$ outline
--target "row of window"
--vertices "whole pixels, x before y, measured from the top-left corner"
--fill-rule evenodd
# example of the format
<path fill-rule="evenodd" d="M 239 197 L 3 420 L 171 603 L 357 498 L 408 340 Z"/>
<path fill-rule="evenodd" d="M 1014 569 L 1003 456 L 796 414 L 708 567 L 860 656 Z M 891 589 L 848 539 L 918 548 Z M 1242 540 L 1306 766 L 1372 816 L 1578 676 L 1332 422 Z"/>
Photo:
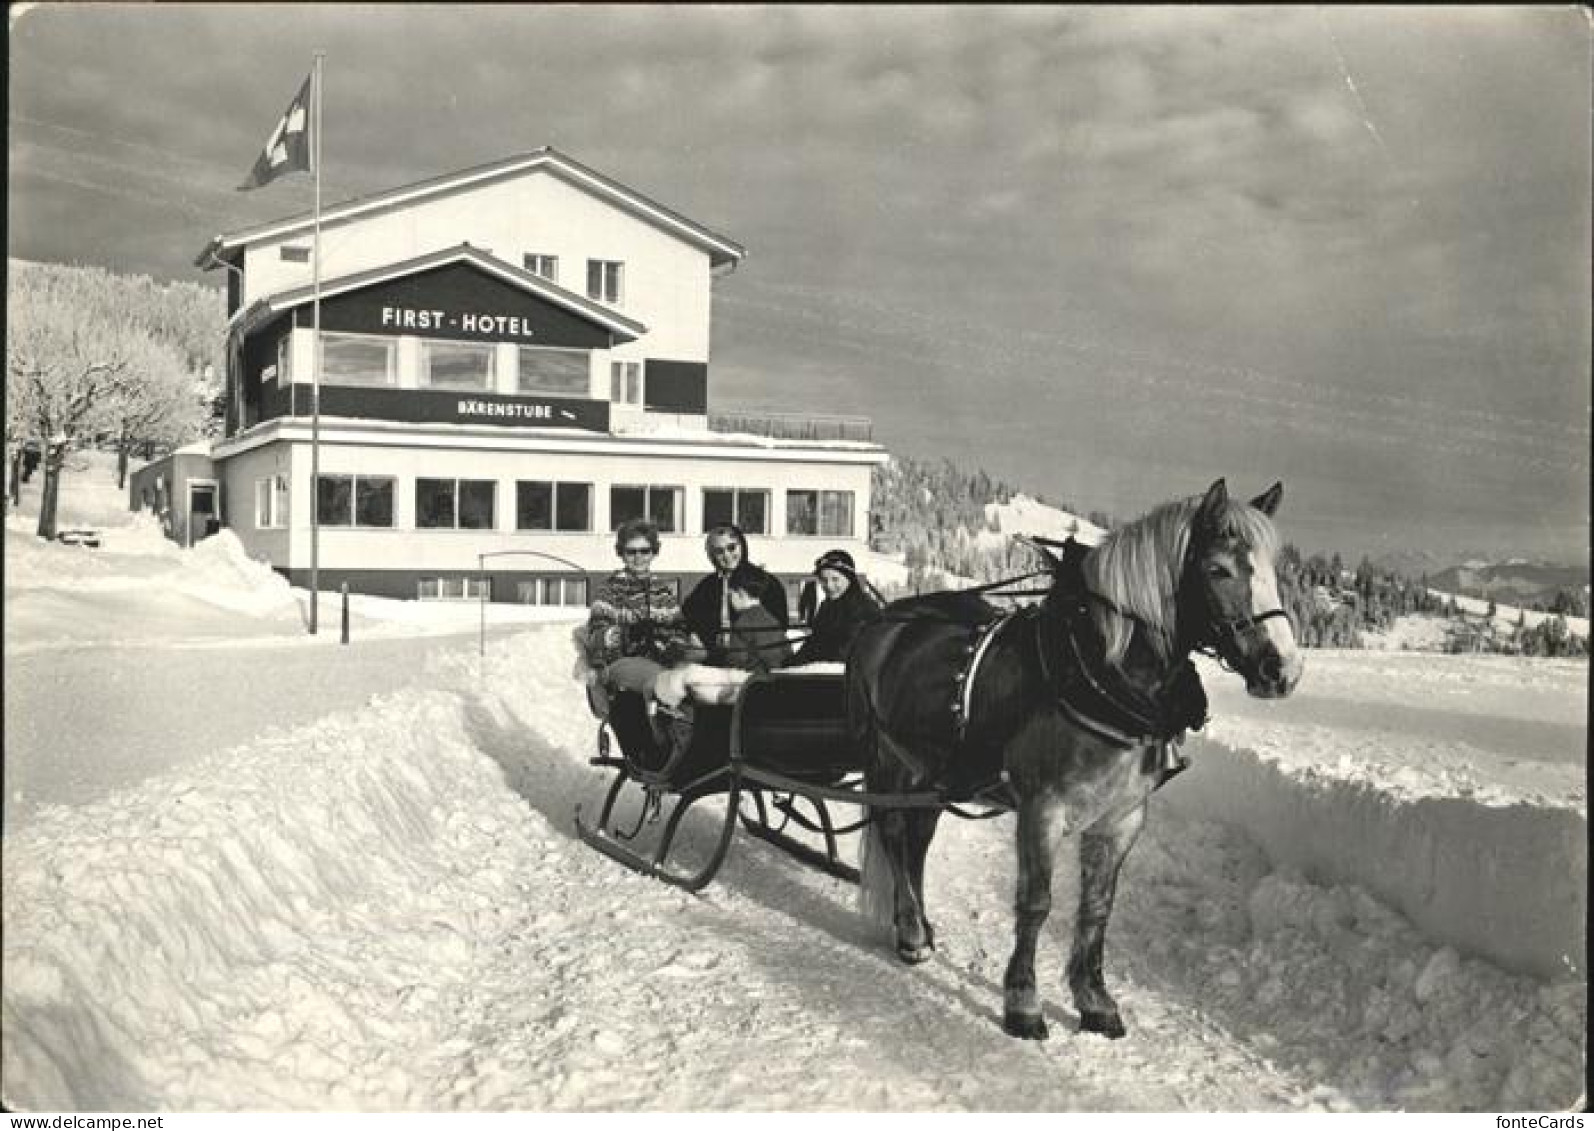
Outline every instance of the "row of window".
<path fill-rule="evenodd" d="M 398 377 L 397 339 L 348 333 L 324 332 L 321 336 L 321 380 L 325 385 L 396 386 Z M 419 387 L 452 391 L 489 392 L 498 389 L 498 350 L 495 344 L 421 340 Z M 516 370 L 512 384 L 518 393 L 580 398 L 590 397 L 590 367 L 588 351 L 553 347 L 518 346 L 516 352 Z M 617 404 L 639 405 L 643 404 L 643 370 L 640 361 L 615 361 L 611 363 L 611 400 Z M 276 379 L 285 386 L 293 381 L 290 336 L 285 334 L 278 344 Z"/>
<path fill-rule="evenodd" d="M 416 478 L 414 496 L 415 527 L 419 529 L 497 529 L 497 481 L 448 478 Z M 316 502 L 319 525 L 335 527 L 393 528 L 396 524 L 396 476 L 322 475 L 317 481 Z M 593 528 L 593 485 L 589 483 L 520 480 L 515 483 L 515 531 L 591 532 Z M 854 537 L 854 495 L 849 491 L 799 489 L 786 491 L 786 534 L 848 538 Z M 650 519 L 664 532 L 683 532 L 684 487 L 618 484 L 609 489 L 610 519 L 613 526 L 634 518 Z M 764 489 L 706 488 L 702 492 L 702 529 L 731 521 L 753 536 L 770 534 L 770 491 Z M 262 530 L 288 526 L 289 479 L 283 474 L 255 481 L 255 523 Z"/>
<path fill-rule="evenodd" d="M 590 583 L 585 576 L 547 576 L 515 581 L 515 598 L 518 603 L 545 606 L 584 607 L 590 605 Z M 492 600 L 492 578 L 461 576 L 452 578 L 422 577 L 417 581 L 417 597 L 421 600 Z M 797 609 L 803 580 L 785 582 L 789 608 Z M 664 582 L 674 589 L 679 601 L 681 585 L 678 579 Z"/>
<path fill-rule="evenodd" d="M 615 306 L 622 305 L 624 294 L 624 261 L 587 259 L 586 294 L 589 299 Z M 551 282 L 559 283 L 559 256 L 525 253 L 521 259 L 525 270 Z M 285 244 L 279 251 L 283 261 L 305 263 L 310 261 L 310 248 Z M 491 248 L 481 248 L 485 252 L 491 254 Z"/>

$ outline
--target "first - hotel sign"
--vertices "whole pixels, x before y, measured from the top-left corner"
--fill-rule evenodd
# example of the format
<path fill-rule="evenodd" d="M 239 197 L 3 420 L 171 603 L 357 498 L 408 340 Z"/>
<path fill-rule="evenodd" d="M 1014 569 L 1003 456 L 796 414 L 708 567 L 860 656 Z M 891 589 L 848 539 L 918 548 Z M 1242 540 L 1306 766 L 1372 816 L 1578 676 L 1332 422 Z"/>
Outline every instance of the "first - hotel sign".
<path fill-rule="evenodd" d="M 385 305 L 380 308 L 379 321 L 381 328 L 400 331 L 448 331 L 496 339 L 513 338 L 532 340 L 535 336 L 535 331 L 529 320 L 518 315 L 506 315 L 467 311 L 451 311 L 440 309 Z"/>

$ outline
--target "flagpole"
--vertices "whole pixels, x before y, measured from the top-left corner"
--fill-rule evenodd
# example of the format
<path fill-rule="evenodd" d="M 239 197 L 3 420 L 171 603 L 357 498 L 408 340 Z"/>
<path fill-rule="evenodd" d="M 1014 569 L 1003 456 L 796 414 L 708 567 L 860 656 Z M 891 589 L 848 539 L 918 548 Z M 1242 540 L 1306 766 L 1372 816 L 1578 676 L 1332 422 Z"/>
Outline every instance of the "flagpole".
<path fill-rule="evenodd" d="M 314 190 L 312 265 L 313 317 L 312 342 L 312 403 L 310 513 L 311 517 L 309 634 L 316 635 L 318 627 L 319 559 L 319 475 L 321 332 L 320 292 L 321 272 L 321 236 L 322 92 L 324 51 L 316 51 L 314 55 L 312 86 L 312 131 Z"/>

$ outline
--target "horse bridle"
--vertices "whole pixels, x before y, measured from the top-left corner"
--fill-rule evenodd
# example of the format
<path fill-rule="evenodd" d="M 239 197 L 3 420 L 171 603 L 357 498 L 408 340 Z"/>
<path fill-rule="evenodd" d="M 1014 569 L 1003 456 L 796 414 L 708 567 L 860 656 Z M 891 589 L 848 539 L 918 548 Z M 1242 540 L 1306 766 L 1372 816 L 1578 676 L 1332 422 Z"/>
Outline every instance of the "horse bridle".
<path fill-rule="evenodd" d="M 1248 636 L 1261 635 L 1265 621 L 1280 617 L 1293 625 L 1288 613 L 1281 607 L 1248 616 L 1224 617 L 1207 586 L 1196 576 L 1200 547 L 1205 544 L 1192 536 L 1181 571 L 1179 587 L 1175 595 L 1179 626 L 1176 642 L 1182 653 L 1197 652 L 1214 658 L 1227 670 L 1238 671 L 1242 654 L 1241 641 Z M 1118 616 L 1135 622 L 1150 630 L 1152 626 L 1140 616 L 1123 608 L 1086 586 L 1085 594 L 1088 598 Z M 1183 627 L 1192 620 L 1186 613 L 1187 593 L 1200 592 L 1202 600 L 1197 612 L 1200 627 L 1186 636 Z"/>
<path fill-rule="evenodd" d="M 1194 589 L 1201 593 L 1200 627 L 1189 639 L 1189 649 L 1214 658 L 1227 670 L 1240 671 L 1243 638 L 1262 635 L 1264 622 L 1274 618 L 1281 618 L 1294 626 L 1288 614 L 1281 606 L 1250 616 L 1224 617 L 1209 588 L 1196 576 L 1200 550 L 1204 543 L 1192 535 L 1182 572 L 1180 586 L 1181 595 Z"/>

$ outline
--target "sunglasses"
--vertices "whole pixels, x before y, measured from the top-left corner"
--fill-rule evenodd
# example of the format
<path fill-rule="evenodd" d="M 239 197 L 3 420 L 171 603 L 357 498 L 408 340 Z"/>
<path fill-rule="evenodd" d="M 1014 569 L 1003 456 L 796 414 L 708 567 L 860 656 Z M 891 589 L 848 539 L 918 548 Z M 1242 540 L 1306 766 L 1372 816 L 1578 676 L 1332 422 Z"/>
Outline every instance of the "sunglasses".
<path fill-rule="evenodd" d="M 623 548 L 621 552 L 623 556 L 629 557 L 636 556 L 652 556 L 657 552 L 650 546 L 629 546 Z"/>

